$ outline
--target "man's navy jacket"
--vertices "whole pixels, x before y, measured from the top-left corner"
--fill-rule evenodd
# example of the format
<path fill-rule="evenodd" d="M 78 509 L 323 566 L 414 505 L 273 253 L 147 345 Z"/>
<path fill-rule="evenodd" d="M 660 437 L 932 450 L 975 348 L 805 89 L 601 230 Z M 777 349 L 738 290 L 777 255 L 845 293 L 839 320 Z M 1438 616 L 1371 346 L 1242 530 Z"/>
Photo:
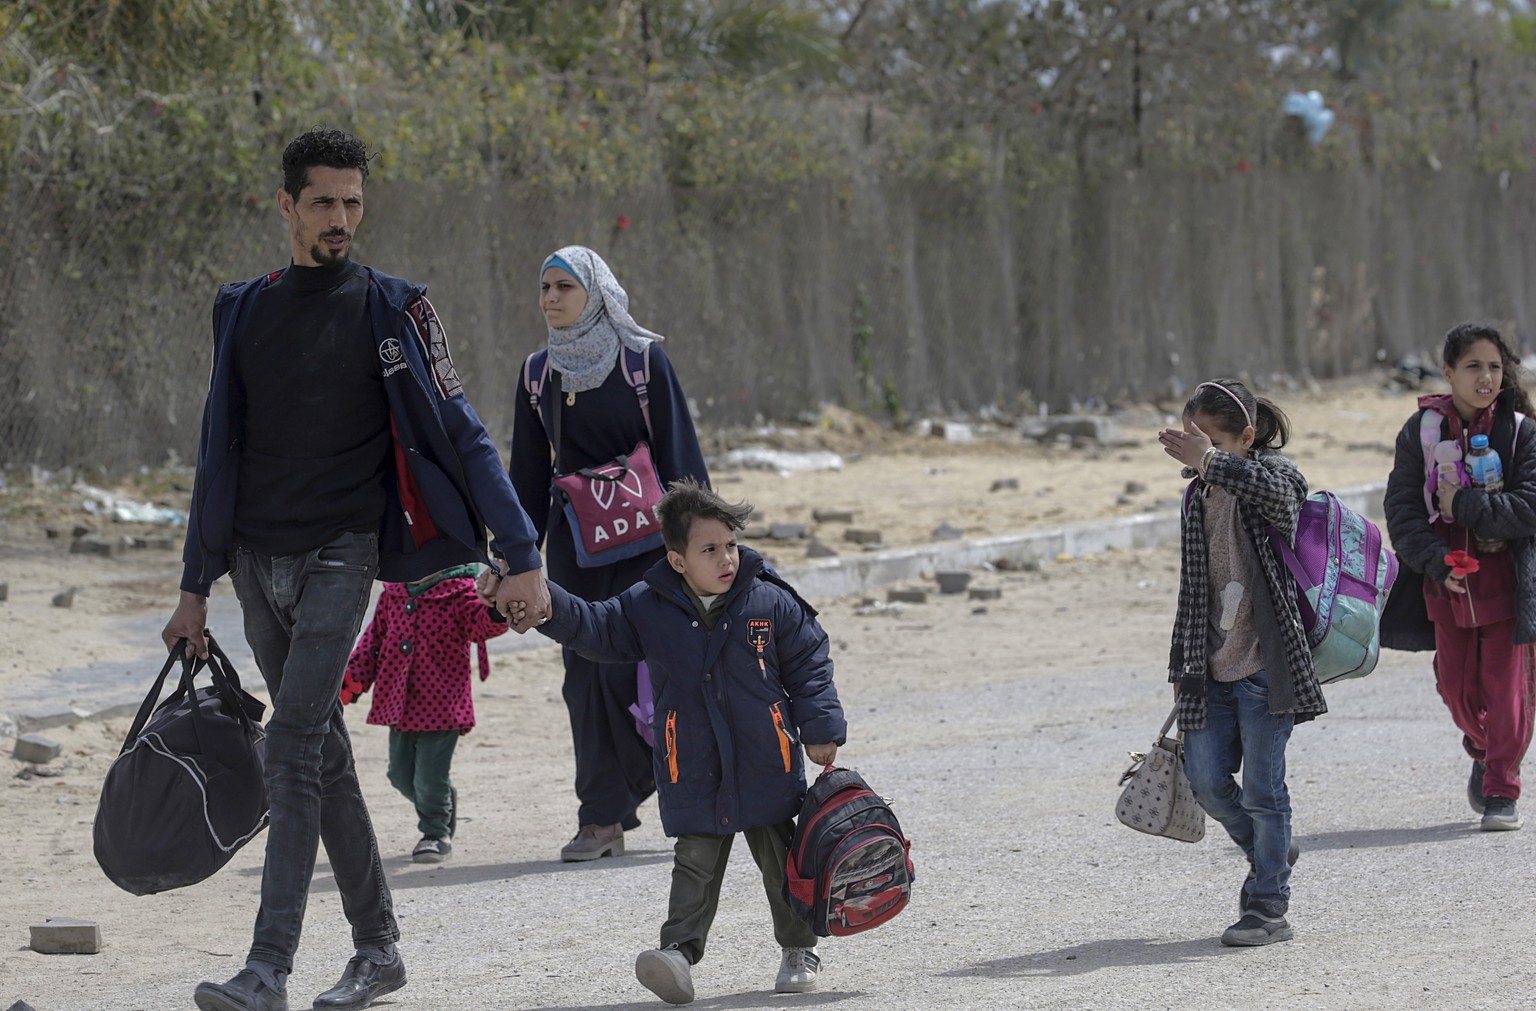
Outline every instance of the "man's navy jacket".
<path fill-rule="evenodd" d="M 386 474 L 386 509 L 379 533 L 380 580 L 411 582 L 451 565 L 487 559 L 486 525 L 496 532 L 488 547 L 514 574 L 541 567 L 534 529 L 520 503 L 485 428 L 463 394 L 440 323 L 423 287 L 369 268 L 368 306 L 381 363 L 395 445 Z M 214 304 L 214 356 L 199 445 L 196 475 L 184 551 L 183 590 L 206 596 L 212 583 L 229 569 L 245 408 L 233 372 L 233 346 L 260 291 L 283 276 L 280 272 L 222 286 Z"/>

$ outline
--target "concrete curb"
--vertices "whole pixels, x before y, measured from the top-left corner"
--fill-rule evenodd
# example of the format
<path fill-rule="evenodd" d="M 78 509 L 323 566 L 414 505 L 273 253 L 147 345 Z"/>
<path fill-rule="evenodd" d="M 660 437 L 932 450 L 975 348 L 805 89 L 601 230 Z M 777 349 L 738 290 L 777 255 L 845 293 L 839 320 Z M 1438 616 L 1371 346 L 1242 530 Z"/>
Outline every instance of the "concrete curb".
<path fill-rule="evenodd" d="M 781 574 L 807 598 L 832 599 L 866 592 L 915 578 L 937 569 L 968 569 L 1003 561 L 1017 564 L 1050 562 L 1061 556 L 1079 557 L 1109 550 L 1129 550 L 1177 544 L 1180 536 L 1178 511 L 1171 508 L 1161 512 L 1132 515 L 1108 521 L 1089 521 L 1030 531 L 850 555 L 779 567 Z M 84 720 L 104 720 L 134 713 L 143 700 L 105 703 L 96 708 L 82 704 L 32 705 L 19 712 L 0 712 L 0 737 L 14 736 Z M 1344 504 L 1376 520 L 1381 519 L 1385 481 L 1335 491 Z M 255 670 L 241 639 L 236 650 L 226 646 L 241 670 Z M 518 639 L 518 645 L 493 648 L 493 653 L 542 644 Z M 260 690 L 260 678 L 246 677 L 248 690 Z M 223 600 L 224 608 L 238 614 L 231 598 Z M 232 618 L 221 625 L 238 627 Z M 157 667 L 162 658 L 151 658 Z"/>
<path fill-rule="evenodd" d="M 1000 561 L 1015 563 L 1051 561 L 1063 555 L 1078 557 L 1110 550 L 1129 550 L 1178 544 L 1180 536 L 1179 512 L 1171 508 L 1163 512 L 1139 514 L 1107 521 L 1087 521 L 1058 527 L 819 560 L 801 565 L 780 567 L 781 574 L 806 597 L 829 599 L 865 592 L 900 581 L 917 578 L 936 569 L 966 569 Z M 1346 506 L 1378 521 L 1382 519 L 1385 481 L 1334 491 Z"/>

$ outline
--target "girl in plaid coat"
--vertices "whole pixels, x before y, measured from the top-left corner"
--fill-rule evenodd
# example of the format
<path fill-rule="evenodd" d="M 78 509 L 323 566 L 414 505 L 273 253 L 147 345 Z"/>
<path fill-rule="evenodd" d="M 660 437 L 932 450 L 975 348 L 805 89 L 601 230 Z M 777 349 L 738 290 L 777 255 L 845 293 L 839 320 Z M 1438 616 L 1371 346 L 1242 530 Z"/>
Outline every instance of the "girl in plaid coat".
<path fill-rule="evenodd" d="M 1255 946 L 1291 939 L 1288 913 L 1290 868 L 1297 856 L 1291 833 L 1291 807 L 1285 779 L 1285 750 L 1293 725 L 1327 711 L 1297 610 L 1295 581 L 1269 545 L 1271 528 L 1292 542 L 1308 485 L 1293 463 L 1277 451 L 1290 437 L 1285 413 L 1230 378 L 1200 384 L 1184 408 L 1182 429 L 1165 429 L 1158 437 L 1166 453 L 1184 465 L 1184 475 L 1194 479 L 1185 498 L 1179 604 L 1172 636 L 1169 670 L 1175 688 L 1185 752 L 1184 767 L 1194 795 L 1206 812 L 1220 822 L 1248 859 L 1248 874 L 1240 889 L 1240 919 L 1221 935 L 1223 945 Z"/>

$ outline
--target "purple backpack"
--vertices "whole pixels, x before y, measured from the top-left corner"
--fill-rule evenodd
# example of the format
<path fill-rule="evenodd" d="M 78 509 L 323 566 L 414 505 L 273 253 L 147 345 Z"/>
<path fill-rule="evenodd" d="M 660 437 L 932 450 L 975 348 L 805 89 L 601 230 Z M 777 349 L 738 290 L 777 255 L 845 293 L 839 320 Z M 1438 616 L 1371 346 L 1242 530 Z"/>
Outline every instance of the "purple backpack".
<path fill-rule="evenodd" d="M 1322 491 L 1309 494 L 1298 517 L 1294 547 L 1272 526 L 1269 531 L 1270 545 L 1296 582 L 1298 606 L 1319 683 L 1363 677 L 1373 671 L 1379 659 L 1381 615 L 1399 567 L 1395 554 L 1384 546 L 1381 531 L 1374 523 L 1344 505 L 1334 493 Z M 1186 507 L 1196 483 L 1192 481 L 1186 496 Z"/>
<path fill-rule="evenodd" d="M 1270 528 L 1270 543 L 1297 583 L 1297 601 L 1320 684 L 1365 676 L 1373 671 L 1379 658 L 1381 615 L 1399 567 L 1395 554 L 1384 546 L 1381 531 L 1374 523 L 1347 507 L 1331 491 L 1309 494 L 1298 517 L 1294 550 L 1277 530 Z"/>

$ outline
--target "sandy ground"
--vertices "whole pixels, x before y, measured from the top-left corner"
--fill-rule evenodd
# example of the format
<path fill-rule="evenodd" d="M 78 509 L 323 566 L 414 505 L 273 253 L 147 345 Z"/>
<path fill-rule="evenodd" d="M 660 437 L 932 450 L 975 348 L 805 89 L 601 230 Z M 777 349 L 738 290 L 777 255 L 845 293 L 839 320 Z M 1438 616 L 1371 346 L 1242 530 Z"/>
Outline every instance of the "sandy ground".
<path fill-rule="evenodd" d="M 1471 1009 L 1536 1003 L 1531 961 L 1503 955 L 1536 927 L 1527 893 L 1532 833 L 1478 834 L 1461 797 L 1466 765 L 1421 655 L 1391 654 L 1370 680 L 1329 690 L 1335 713 L 1296 735 L 1291 778 L 1304 857 L 1296 876 L 1297 941 L 1254 952 L 1222 949 L 1213 939 L 1231 920 L 1243 867 L 1216 825 L 1197 847 L 1148 838 L 1117 825 L 1111 814 L 1126 750 L 1145 748 L 1166 710 L 1165 649 L 1177 586 L 1177 551 L 1157 549 L 1058 562 L 1033 572 L 979 572 L 975 582 L 1004 592 L 985 604 L 950 595 L 899 608 L 830 600 L 823 609 L 852 730 L 843 758 L 895 796 L 919 865 L 918 901 L 887 928 L 827 944 L 824 991 L 794 999 L 766 994 L 777 958 L 744 852 L 733 863 L 708 959 L 696 969 L 701 1008 L 1178 1008 Z M 409 863 L 415 815 L 385 781 L 386 734 L 349 709 L 360 770 L 397 900 L 413 982 L 381 1008 L 659 1008 L 629 972 L 635 952 L 652 944 L 664 907 L 670 851 L 650 802 L 623 858 L 567 868 L 553 859 L 573 828 L 572 765 L 557 650 L 532 641 L 532 648 L 497 652 L 492 679 L 476 689 L 480 726 L 463 741 L 454 769 L 465 810 L 453 860 L 435 869 Z M 62 776 L 0 779 L 0 818 L 11 844 L 0 870 L 0 1007 L 22 998 L 39 1011 L 151 1011 L 189 1007 L 192 985 L 239 969 L 254 913 L 263 845 L 253 843 L 207 883 L 137 899 L 107 883 L 92 859 L 90 829 L 98 787 L 128 725 L 115 718 L 45 731 L 64 745 Z M 745 471 L 722 487 L 757 504 L 764 522 L 809 522 L 811 509 L 854 509 L 858 526 L 881 529 L 886 545 L 923 543 L 942 521 L 977 535 L 1170 506 L 1181 481 L 1154 441 L 1157 417 L 1123 423 L 1124 447 L 1079 450 L 1033 447 L 1006 433 L 962 445 L 824 430 L 774 437 L 778 444 L 865 454 L 839 471 L 791 476 Z M 177 553 L 145 548 L 94 561 L 68 552 L 69 527 L 81 520 L 110 535 L 164 533 L 75 516 L 58 496 L 9 488 L 0 536 L 0 576 L 10 595 L 0 606 L 0 686 L 27 671 L 68 669 L 88 659 L 141 664 L 156 645 L 112 634 L 126 616 L 154 623 L 173 604 Z M 1297 425 L 1293 453 L 1316 485 L 1349 486 L 1382 479 L 1413 396 L 1358 385 L 1283 399 Z M 346 927 L 322 857 L 291 993 L 296 1008 L 330 984 L 348 955 Z M 52 915 L 99 921 L 107 946 L 96 956 L 42 956 L 27 950 L 26 927 Z M 768 542 L 784 563 L 800 560 L 802 542 Z M 51 607 L 52 594 L 77 586 L 73 608 Z M 841 525 L 825 525 L 820 538 L 838 548 Z M 1019 490 L 988 491 L 1010 477 Z"/>
<path fill-rule="evenodd" d="M 781 474 L 762 470 L 716 471 L 723 494 L 755 505 L 754 525 L 798 524 L 827 547 L 844 554 L 861 549 L 843 539 L 851 524 L 815 522 L 814 510 L 851 511 L 856 529 L 878 531 L 886 547 L 926 543 L 941 524 L 973 537 L 1177 507 L 1183 484 L 1176 464 L 1163 454 L 1154 436 L 1171 417 L 1149 404 L 1120 414 L 1116 445 L 1081 447 L 1039 444 L 1010 429 L 981 427 L 968 444 L 893 432 L 843 412 L 829 412 L 822 426 L 714 437 L 711 449 L 755 445 L 791 450 L 836 452 L 846 461 L 840 470 Z M 88 493 L 14 484 L 0 493 L 0 581 L 9 585 L 9 599 L 0 606 L 0 686 L 9 675 L 136 659 L 145 644 L 119 638 L 99 619 L 173 608 L 179 574 L 180 530 L 103 520 L 79 508 Z M 1390 468 L 1392 440 L 1414 406 L 1414 395 L 1368 380 L 1272 395 L 1293 419 L 1291 454 L 1315 487 L 1341 488 L 1384 480 Z M 79 524 L 105 540 L 175 538 L 175 548 L 124 549 L 108 559 L 68 553 L 72 530 Z M 117 490 L 129 498 L 185 509 L 187 475 L 158 475 Z M 805 560 L 809 539 L 751 542 L 782 567 Z M 75 588 L 73 608 L 53 607 L 54 595 Z M 214 592 L 229 592 L 225 580 Z"/>

